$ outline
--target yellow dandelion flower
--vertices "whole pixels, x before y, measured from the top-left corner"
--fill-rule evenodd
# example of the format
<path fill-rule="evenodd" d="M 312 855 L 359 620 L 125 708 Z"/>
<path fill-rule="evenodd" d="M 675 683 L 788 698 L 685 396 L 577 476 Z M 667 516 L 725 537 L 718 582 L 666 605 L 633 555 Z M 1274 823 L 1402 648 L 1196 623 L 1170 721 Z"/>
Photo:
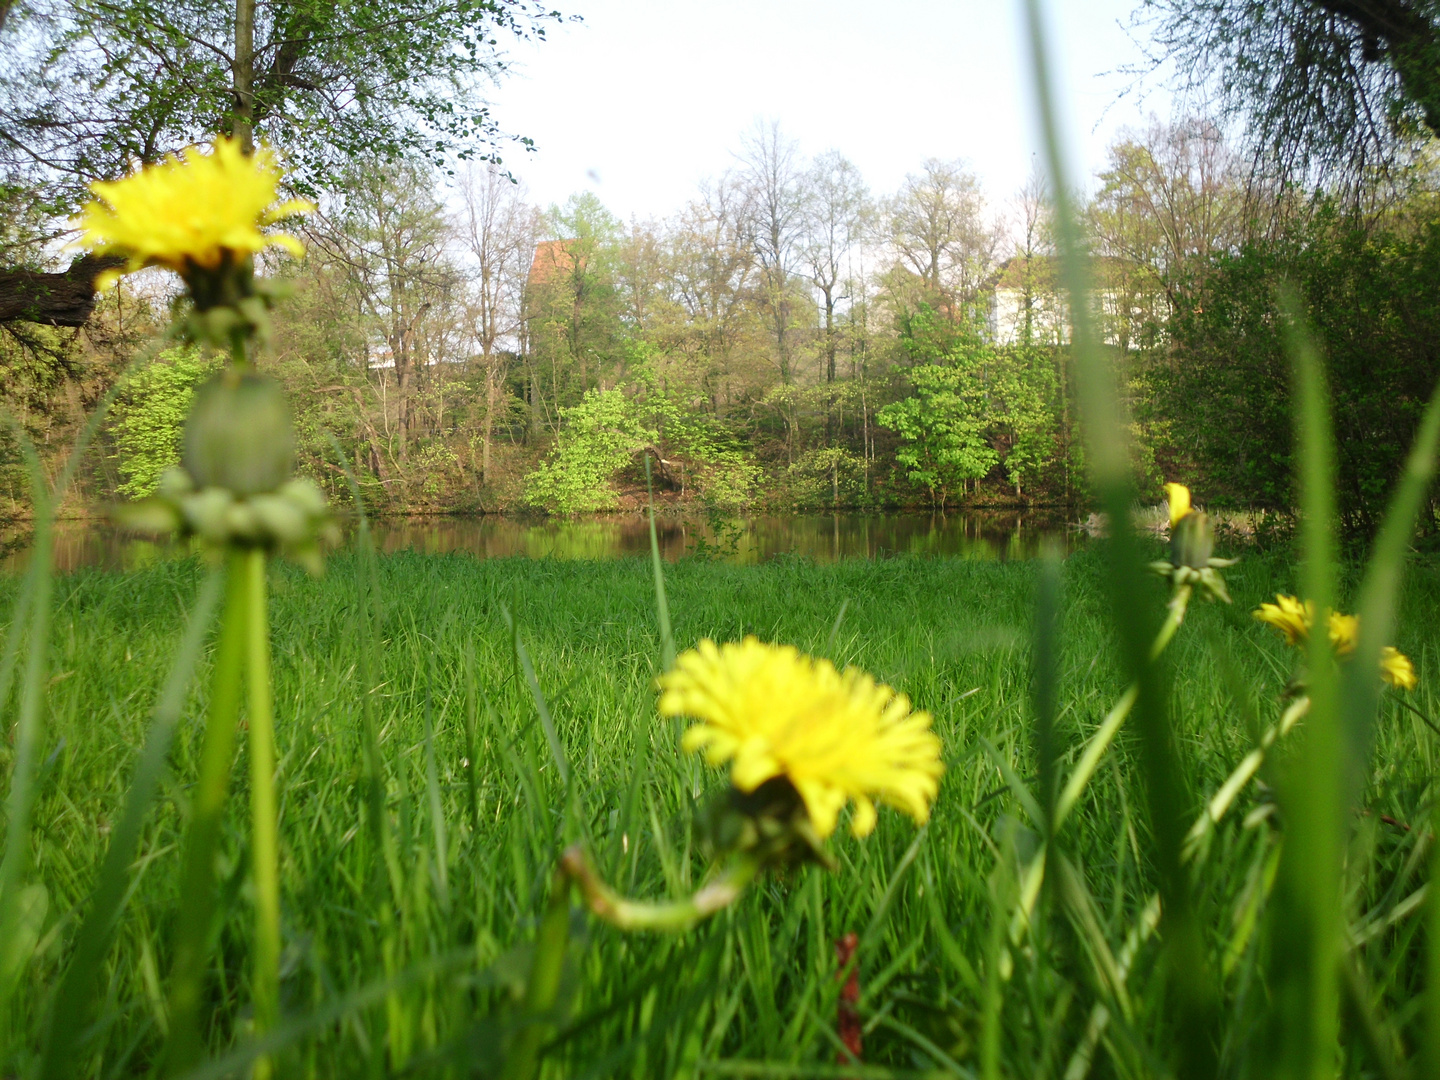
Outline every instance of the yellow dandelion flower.
<path fill-rule="evenodd" d="M 1185 485 L 1171 482 L 1164 485 L 1169 509 L 1170 525 L 1172 529 L 1176 526 L 1181 519 L 1191 512 L 1191 493 Z"/>
<path fill-rule="evenodd" d="M 1314 605 L 1307 601 L 1302 604 L 1296 597 L 1277 594 L 1275 604 L 1264 603 L 1253 612 L 1255 618 L 1277 628 L 1284 634 L 1288 645 L 1299 646 L 1307 644 L 1309 632 L 1314 622 Z M 1335 656 L 1343 658 L 1353 654 L 1358 644 L 1359 621 L 1357 616 L 1331 611 L 1327 617 L 1327 630 L 1330 644 Z M 1407 657 L 1392 646 L 1385 646 L 1381 654 L 1380 667 L 1383 680 L 1400 689 L 1413 689 L 1418 681 L 1413 664 Z"/>
<path fill-rule="evenodd" d="M 1404 690 L 1412 690 L 1418 685 L 1418 679 L 1413 664 L 1410 659 L 1392 646 L 1386 646 L 1381 653 L 1381 672 L 1383 680 L 1391 685 Z"/>
<path fill-rule="evenodd" d="M 76 224 L 83 230 L 80 246 L 127 257 L 126 272 L 157 265 L 186 275 L 197 269 L 216 270 L 229 258 L 237 261 L 275 245 L 301 256 L 304 247 L 292 235 L 263 233 L 259 228 L 289 216 L 313 210 L 314 205 L 301 199 L 276 203 L 280 171 L 271 152 L 263 148 L 246 157 L 235 138 L 219 138 L 209 154 L 194 146 L 118 181 L 91 183 L 96 198 L 84 207 Z"/>
<path fill-rule="evenodd" d="M 1252 613 L 1256 619 L 1280 630 L 1284 634 L 1287 645 L 1296 646 L 1308 640 L 1308 631 L 1313 622 L 1314 614 L 1313 604 L 1299 601 L 1296 597 L 1277 594 L 1275 604 L 1263 603 Z"/>
<path fill-rule="evenodd" d="M 1358 638 L 1358 617 L 1331 611 L 1328 617 L 1328 635 L 1331 648 L 1337 656 L 1347 656 L 1354 652 Z"/>
<path fill-rule="evenodd" d="M 703 749 L 711 765 L 731 764 L 731 783 L 747 794 L 774 777 L 785 777 L 799 793 L 816 833 L 823 838 L 833 832 L 840 812 L 851 799 L 857 803 L 851 829 L 856 836 L 868 835 L 876 823 L 875 800 L 889 804 L 922 823 L 927 820 L 943 769 L 940 740 L 931 730 L 928 712 L 912 712 L 907 697 L 853 668 L 840 673 L 830 662 L 801 655 L 794 647 L 765 644 L 751 637 L 721 646 L 707 640 L 678 657 L 675 668 L 659 679 L 661 714 L 690 717 L 700 721 L 685 732 L 682 746 L 692 752 Z"/>

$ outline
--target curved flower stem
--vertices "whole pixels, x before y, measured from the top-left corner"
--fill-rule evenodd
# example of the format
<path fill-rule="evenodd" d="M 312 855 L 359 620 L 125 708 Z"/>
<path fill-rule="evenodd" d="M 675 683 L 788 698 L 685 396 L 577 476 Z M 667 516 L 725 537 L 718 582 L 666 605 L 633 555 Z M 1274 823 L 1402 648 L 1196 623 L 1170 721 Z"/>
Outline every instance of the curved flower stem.
<path fill-rule="evenodd" d="M 245 587 L 248 616 L 246 642 L 249 735 L 252 873 L 256 897 L 256 919 L 253 976 L 255 1031 L 258 1036 L 273 1028 L 278 1020 L 279 964 L 281 950 L 276 799 L 274 784 L 275 759 L 270 672 L 270 649 L 266 589 L 266 553 L 257 547 L 244 552 Z M 257 1061 L 254 1076 L 263 1079 L 272 1073 L 268 1057 Z"/>
<path fill-rule="evenodd" d="M 552 1028 L 569 934 L 571 886 L 578 886 L 589 910 L 599 918 L 624 931 L 683 931 L 736 901 L 756 876 L 761 866 L 752 855 L 735 856 L 723 874 L 684 900 L 659 903 L 636 902 L 618 895 L 599 876 L 578 844 L 566 850 L 557 865 L 546 910 L 540 926 L 526 991 L 524 1019 L 508 1050 L 500 1080 L 533 1080 L 538 1072 L 540 1050 Z"/>
<path fill-rule="evenodd" d="M 245 554 L 232 551 L 227 558 L 225 607 L 213 672 L 198 782 L 191 802 L 191 814 L 182 872 L 182 903 L 178 918 L 168 1006 L 170 1036 L 164 1071 L 171 1076 L 186 1073 L 200 1060 L 203 1048 L 200 1008 L 208 942 L 215 909 L 214 880 L 215 859 L 233 757 L 248 617 Z"/>
<path fill-rule="evenodd" d="M 1095 772 L 1101 758 L 1126 720 L 1138 697 L 1138 685 L 1132 683 L 1112 708 L 1086 747 L 1074 772 L 1065 785 L 1057 801 L 1051 831 L 1056 832 L 1078 800 Z M 1151 646 L 1149 657 L 1152 663 L 1159 657 L 1174 637 L 1184 617 L 1194 588 L 1187 584 L 1177 587 L 1167 607 L 1167 616 Z"/>
<path fill-rule="evenodd" d="M 659 903 L 636 901 L 620 896 L 602 881 L 579 847 L 571 847 L 561 859 L 561 868 L 578 884 L 589 910 L 599 918 L 624 931 L 648 930 L 677 932 L 683 931 L 735 902 L 757 875 L 761 864 L 751 855 L 736 855 L 721 875 L 687 898 Z"/>

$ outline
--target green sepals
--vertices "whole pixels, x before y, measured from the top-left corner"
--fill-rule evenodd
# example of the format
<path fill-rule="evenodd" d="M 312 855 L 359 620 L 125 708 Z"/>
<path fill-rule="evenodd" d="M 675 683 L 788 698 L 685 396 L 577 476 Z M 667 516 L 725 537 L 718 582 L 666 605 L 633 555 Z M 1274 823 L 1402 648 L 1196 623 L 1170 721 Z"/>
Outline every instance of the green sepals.
<path fill-rule="evenodd" d="M 166 471 L 154 496 L 116 508 L 114 514 L 118 523 L 135 531 L 159 535 L 175 534 L 182 538 L 195 537 L 213 552 L 233 548 L 261 548 L 295 560 L 316 576 L 323 570 L 322 551 L 339 543 L 340 531 L 320 489 L 308 478 L 291 478 L 274 491 L 239 497 L 233 491 L 215 486 L 197 489 L 188 473 L 179 468 Z"/>
<path fill-rule="evenodd" d="M 802 799 L 789 780 L 782 776 L 769 779 L 748 793 L 730 786 L 714 797 L 702 813 L 700 822 L 702 839 L 713 857 L 742 853 L 752 856 L 764 867 L 786 868 L 813 863 L 834 871 L 838 864 L 814 829 Z"/>
<path fill-rule="evenodd" d="M 183 276 L 187 286 L 188 305 L 183 300 L 174 315 L 185 339 L 218 351 L 230 351 L 238 340 L 263 346 L 270 338 L 272 326 L 270 312 L 277 303 L 293 294 L 290 283 L 255 277 L 251 257 L 233 263 L 228 252 L 218 268 L 190 267 Z"/>

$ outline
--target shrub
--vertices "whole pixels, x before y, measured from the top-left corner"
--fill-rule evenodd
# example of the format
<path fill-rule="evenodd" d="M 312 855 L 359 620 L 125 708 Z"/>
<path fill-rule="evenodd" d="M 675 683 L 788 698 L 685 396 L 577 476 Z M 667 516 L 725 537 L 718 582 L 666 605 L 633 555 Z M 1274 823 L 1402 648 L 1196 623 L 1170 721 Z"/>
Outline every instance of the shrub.
<path fill-rule="evenodd" d="M 110 427 L 118 454 L 118 465 L 123 481 L 116 490 L 125 497 L 140 498 L 153 494 L 163 471 L 180 463 L 181 434 L 196 387 L 220 366 L 219 358 L 202 355 L 196 346 L 179 346 L 160 353 L 153 362 L 133 375 L 112 407 Z"/>

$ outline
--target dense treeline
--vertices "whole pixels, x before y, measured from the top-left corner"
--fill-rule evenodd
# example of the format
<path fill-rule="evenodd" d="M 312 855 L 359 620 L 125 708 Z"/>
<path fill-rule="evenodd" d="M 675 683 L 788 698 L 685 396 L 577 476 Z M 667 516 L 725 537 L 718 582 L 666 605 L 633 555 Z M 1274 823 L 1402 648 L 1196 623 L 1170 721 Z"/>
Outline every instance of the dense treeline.
<path fill-rule="evenodd" d="M 669 220 L 621 222 L 591 194 L 542 210 L 499 168 L 474 165 L 448 178 L 427 164 L 355 165 L 307 225 L 307 257 L 265 267 L 290 284 L 264 363 L 286 383 L 297 415 L 304 468 L 345 499 L 347 469 L 379 510 L 584 512 L 630 505 L 644 492 L 647 454 L 660 497 L 722 510 L 749 506 L 1075 504 L 1086 497 L 1068 375 L 1064 304 L 1057 294 L 1043 185 L 1037 180 L 1009 200 L 990 200 L 960 162 L 927 161 L 890 195 L 873 195 L 854 166 L 835 151 L 806 160 L 773 124 L 744 137 L 736 165 Z M 1277 283 L 1292 278 L 1308 300 L 1332 366 L 1347 521 L 1363 526 L 1384 492 L 1436 376 L 1438 223 L 1427 169 L 1418 165 L 1348 198 L 1262 182 L 1212 124 L 1187 120 L 1130 134 L 1115 144 L 1087 202 L 1097 313 L 1130 389 L 1139 482 L 1181 477 L 1234 505 L 1289 505 L 1288 381 L 1273 307 Z M 11 323 L 0 343 L 6 400 L 40 445 L 54 455 L 165 315 L 167 282 L 139 277 L 106 296 L 79 332 Z M 172 348 L 123 386 L 87 478 L 91 499 L 143 494 L 171 458 L 190 390 L 210 369 L 205 358 Z M 12 453 L 10 506 L 23 507 L 23 475 Z"/>

